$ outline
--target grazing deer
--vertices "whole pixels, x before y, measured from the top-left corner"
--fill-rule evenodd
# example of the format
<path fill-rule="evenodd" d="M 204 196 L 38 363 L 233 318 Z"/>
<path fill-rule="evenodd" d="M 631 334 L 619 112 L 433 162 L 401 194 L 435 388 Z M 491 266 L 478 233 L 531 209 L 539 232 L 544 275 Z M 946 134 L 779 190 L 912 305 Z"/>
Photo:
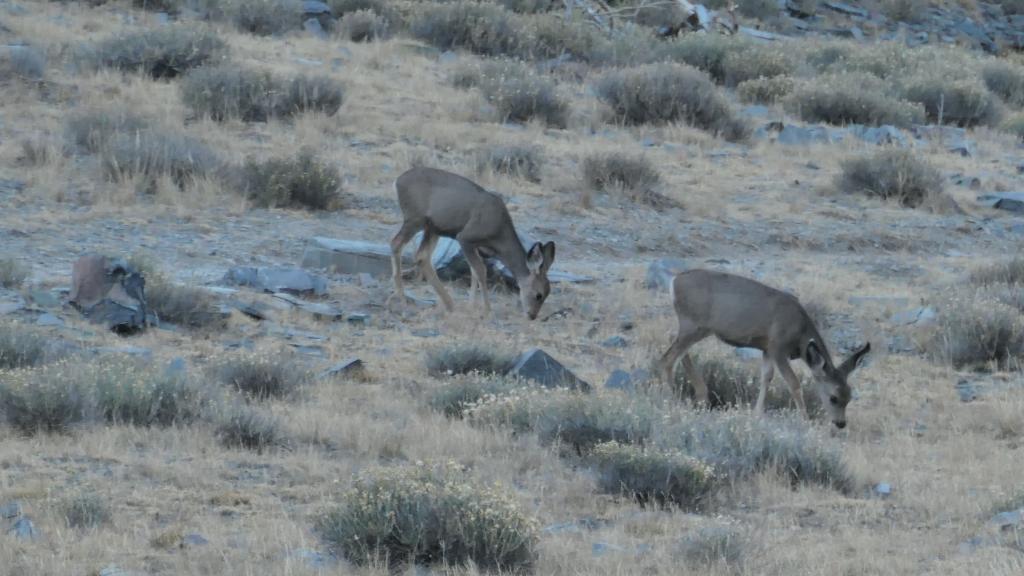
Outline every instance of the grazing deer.
<path fill-rule="evenodd" d="M 756 407 L 759 413 L 763 412 L 767 388 L 777 367 L 789 386 L 792 397 L 806 418 L 807 412 L 799 381 L 788 361 L 801 357 L 813 371 L 821 399 L 834 425 L 840 429 L 846 426 L 845 410 L 852 394 L 846 379 L 862 357 L 870 351 L 870 342 L 856 351 L 837 368 L 833 363 L 823 339 L 808 314 L 795 296 L 741 276 L 715 271 L 697 269 L 681 272 L 674 277 L 671 287 L 674 307 L 679 320 L 679 333 L 660 361 L 660 368 L 669 384 L 674 384 L 674 366 L 680 355 L 689 380 L 693 383 L 698 403 L 708 405 L 708 391 L 701 375 L 686 352 L 693 345 L 712 334 L 731 346 L 757 348 L 763 352 L 759 392 Z"/>
<path fill-rule="evenodd" d="M 405 300 L 401 269 L 401 254 L 403 246 L 420 230 L 424 233 L 415 257 L 424 276 L 434 289 L 449 312 L 453 309 L 453 303 L 432 265 L 431 257 L 439 237 L 455 238 L 469 264 L 472 276 L 470 293 L 472 301 L 478 288 L 482 292 L 485 315 L 490 312 L 487 285 L 487 269 L 482 255 L 495 256 L 512 272 L 518 284 L 522 309 L 532 321 L 551 291 L 547 273 L 555 257 L 555 242 L 536 243 L 526 252 L 517 235 L 510 215 L 502 199 L 468 179 L 452 173 L 432 168 L 415 167 L 396 178 L 395 187 L 403 217 L 402 227 L 391 241 L 393 277 L 397 294 L 403 304 Z"/>

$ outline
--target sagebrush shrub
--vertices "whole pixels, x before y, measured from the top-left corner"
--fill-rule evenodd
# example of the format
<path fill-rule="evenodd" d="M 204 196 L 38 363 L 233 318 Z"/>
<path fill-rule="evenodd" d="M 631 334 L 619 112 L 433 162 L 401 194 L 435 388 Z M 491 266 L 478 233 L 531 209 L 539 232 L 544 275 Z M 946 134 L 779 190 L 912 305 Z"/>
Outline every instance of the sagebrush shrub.
<path fill-rule="evenodd" d="M 14 77 L 30 81 L 37 81 L 42 79 L 45 75 L 47 63 L 46 55 L 37 48 L 30 46 L 7 46 L 5 50 L 0 51 L 0 78 Z"/>
<path fill-rule="evenodd" d="M 567 125 L 569 112 L 569 103 L 558 94 L 555 81 L 531 71 L 524 71 L 519 74 L 511 73 L 512 69 L 507 69 L 504 74 L 493 76 L 483 75 L 480 80 L 480 88 L 483 95 L 494 107 L 501 121 L 525 122 L 535 118 L 550 126 L 563 128 Z"/>
<path fill-rule="evenodd" d="M 441 348 L 428 351 L 426 358 L 427 373 L 435 377 L 441 377 L 473 373 L 488 374 L 503 374 L 511 368 L 514 357 L 497 351 L 494 347 L 485 347 L 473 345 L 463 346 L 462 345 L 449 348 Z"/>
<path fill-rule="evenodd" d="M 907 81 L 902 91 L 903 96 L 909 101 L 919 103 L 924 106 L 928 119 L 932 121 L 963 126 L 988 125 L 996 125 L 1002 114 L 998 100 L 980 80 L 972 78 L 952 79 L 936 70 L 930 69 Z"/>
<path fill-rule="evenodd" d="M 540 13 L 550 11 L 556 7 L 561 5 L 552 0 L 497 0 L 497 3 L 501 5 L 510 11 L 527 14 Z"/>
<path fill-rule="evenodd" d="M 308 112 L 319 112 L 331 117 L 339 110 L 344 101 L 345 91 L 344 85 L 331 77 L 324 76 L 300 75 L 291 79 L 285 83 L 286 88 L 284 99 L 278 105 L 277 114 L 281 116 L 288 116 Z"/>
<path fill-rule="evenodd" d="M 400 14 L 398 12 L 388 0 L 328 0 L 327 3 L 331 9 L 332 13 L 336 18 L 343 19 L 345 15 L 356 12 L 365 11 L 371 12 L 380 16 L 392 24 L 398 25 L 401 20 Z"/>
<path fill-rule="evenodd" d="M 137 8 L 157 12 L 165 12 L 173 14 L 179 12 L 186 0 L 132 0 L 132 5 Z"/>
<path fill-rule="evenodd" d="M 162 27 L 113 36 L 80 53 L 80 59 L 86 66 L 111 68 L 127 72 L 143 73 L 155 78 L 173 78 L 194 68 L 220 60 L 227 55 L 227 45 L 216 35 L 205 28 L 182 24 Z"/>
<path fill-rule="evenodd" d="M 881 5 L 883 13 L 891 19 L 900 22 L 904 22 L 913 24 L 921 22 L 927 15 L 927 10 L 930 3 L 926 0 L 884 0 Z"/>
<path fill-rule="evenodd" d="M 311 150 L 303 149 L 295 157 L 273 158 L 261 162 L 251 158 L 247 160 L 243 172 L 244 188 L 246 195 L 259 207 L 304 208 L 314 210 L 335 210 L 340 208 L 341 198 L 340 193 L 341 177 L 337 168 L 317 158 Z"/>
<path fill-rule="evenodd" d="M 978 267 L 970 273 L 970 279 L 973 283 L 985 286 L 996 284 L 1015 284 L 1024 285 L 1024 257 L 1017 257 L 1007 260 Z"/>
<path fill-rule="evenodd" d="M 245 68 L 234 65 L 224 64 L 197 69 L 187 75 L 181 89 L 184 103 L 197 115 L 208 116 L 214 120 L 221 121 L 233 118 L 253 122 L 259 121 L 264 122 L 273 117 L 285 117 L 309 111 L 323 112 L 328 115 L 334 115 L 344 101 L 344 86 L 330 77 L 301 75 L 286 81 L 265 70 Z"/>
<path fill-rule="evenodd" d="M 707 73 L 715 81 L 721 83 L 725 81 L 726 75 L 726 59 L 731 55 L 738 57 L 749 52 L 753 44 L 743 37 L 738 35 L 731 36 L 719 34 L 686 34 L 679 38 L 662 44 L 658 49 L 659 56 L 673 61 L 684 63 Z"/>
<path fill-rule="evenodd" d="M 213 293 L 203 288 L 177 284 L 160 275 L 147 278 L 145 290 L 147 309 L 156 314 L 160 321 L 191 329 L 203 329 L 223 327 L 226 323 L 226 318 L 220 309 Z"/>
<path fill-rule="evenodd" d="M 244 354 L 223 362 L 217 370 L 218 377 L 224 383 L 253 399 L 259 400 L 288 398 L 297 394 L 311 379 L 311 372 L 299 364 L 293 356 L 286 354 Z"/>
<path fill-rule="evenodd" d="M 677 450 L 648 449 L 613 441 L 596 445 L 588 458 L 597 469 L 599 487 L 607 493 L 628 495 L 641 503 L 653 502 L 663 506 L 670 505 L 691 509 L 698 507 L 716 483 L 713 468 L 696 459 Z"/>
<path fill-rule="evenodd" d="M 1000 97 L 1005 103 L 1018 108 L 1024 106 L 1024 66 L 1007 60 L 993 60 L 985 63 L 981 70 L 981 76 L 989 90 Z"/>
<path fill-rule="evenodd" d="M 683 560 L 691 564 L 701 564 L 709 566 L 721 563 L 728 565 L 735 565 L 741 561 L 744 546 L 742 536 L 732 529 L 724 527 L 710 527 L 700 529 L 684 538 L 680 543 L 678 553 Z"/>
<path fill-rule="evenodd" d="M 516 54 L 522 45 L 521 30 L 510 13 L 500 6 L 489 3 L 480 3 L 467 0 L 457 0 L 452 2 L 420 4 L 411 19 L 409 29 L 413 37 L 429 43 L 438 48 L 445 50 L 461 48 L 480 55 L 492 56 Z"/>
<path fill-rule="evenodd" d="M 1024 143 L 1024 113 L 1019 113 L 1009 117 L 1001 126 L 1002 130 L 1009 133 Z"/>
<path fill-rule="evenodd" d="M 165 426 L 189 424 L 200 417 L 209 398 L 203 389 L 185 375 L 169 373 L 131 361 L 103 360 L 88 366 L 78 374 L 84 390 L 91 395 L 96 415 L 103 420 L 115 424 L 130 424 L 136 426 Z"/>
<path fill-rule="evenodd" d="M 316 526 L 323 539 L 356 565 L 384 564 L 396 570 L 406 564 L 438 565 L 457 567 L 472 562 L 477 569 L 507 573 L 531 572 L 536 560 L 539 533 L 537 521 L 526 514 L 513 495 L 500 486 L 480 484 L 452 463 L 444 466 L 419 465 L 367 471 L 357 478 L 353 486 L 342 498 L 339 506 L 326 512 L 318 519 Z"/>
<path fill-rule="evenodd" d="M 990 290 L 961 289 L 944 294 L 939 299 L 939 317 L 937 326 L 926 343 L 926 348 L 937 361 L 948 362 L 957 368 L 987 369 L 993 366 L 1003 368 L 1020 368 L 1024 359 L 1024 320 L 1019 311 L 1001 299 L 998 294 Z"/>
<path fill-rule="evenodd" d="M 543 164 L 543 152 L 540 147 L 533 145 L 526 146 L 518 145 L 491 145 L 478 150 L 476 154 L 476 169 L 478 174 L 490 171 L 537 183 L 541 182 L 541 171 Z"/>
<path fill-rule="evenodd" d="M 869 75 L 852 73 L 848 74 L 828 74 L 798 82 L 784 102 L 785 108 L 805 121 L 826 123 L 838 125 L 850 124 L 877 125 L 889 124 L 901 127 L 922 123 L 925 119 L 925 112 L 922 105 L 905 101 L 891 95 L 883 82 Z"/>
<path fill-rule="evenodd" d="M 94 493 L 80 493 L 65 500 L 62 504 L 62 513 L 69 527 L 74 528 L 95 528 L 111 521 L 112 516 L 109 503 L 105 499 Z"/>
<path fill-rule="evenodd" d="M 72 146 L 91 153 L 98 153 L 105 149 L 115 137 L 122 134 L 132 136 L 149 128 L 149 121 L 122 108 L 116 108 L 110 107 L 84 110 L 69 115 L 65 123 L 65 138 Z"/>
<path fill-rule="evenodd" d="M 489 396 L 502 395 L 526 386 L 523 382 L 512 379 L 499 377 L 474 375 L 467 377 L 458 377 L 433 393 L 429 401 L 431 407 L 444 413 L 449 418 L 461 418 L 465 410 Z"/>
<path fill-rule="evenodd" d="M 13 289 L 20 288 L 28 277 L 29 273 L 28 267 L 13 258 L 2 258 L 0 261 L 0 288 Z"/>
<path fill-rule="evenodd" d="M 0 369 L 11 369 L 29 367 L 43 363 L 47 357 L 47 339 L 39 330 L 16 323 L 4 322 L 0 324 Z"/>
<path fill-rule="evenodd" d="M 842 170 L 837 179 L 837 185 L 840 190 L 849 194 L 863 194 L 889 200 L 893 200 L 906 207 L 918 207 L 939 195 L 943 194 L 943 182 L 941 174 L 930 164 L 917 158 L 912 151 L 892 148 L 880 150 L 870 155 L 847 159 L 841 163 Z"/>
<path fill-rule="evenodd" d="M 39 432 L 66 432 L 73 426 L 89 421 L 94 415 L 94 399 L 82 378 L 73 377 L 78 368 L 63 361 L 31 369 L 22 369 L 4 375 L 0 382 L 0 410 L 8 425 L 23 434 L 30 435 Z"/>
<path fill-rule="evenodd" d="M 244 405 L 238 405 L 230 408 L 217 418 L 215 433 L 221 444 L 229 448 L 241 448 L 261 452 L 267 449 L 285 445 L 287 441 L 280 420 L 268 411 L 254 406 Z"/>
<path fill-rule="evenodd" d="M 795 70 L 795 64 L 789 57 L 787 52 L 781 50 L 762 49 L 728 53 L 723 61 L 724 83 L 729 86 L 734 87 L 745 81 L 791 75 Z"/>
<path fill-rule="evenodd" d="M 582 170 L 584 182 L 590 187 L 597 190 L 607 190 L 620 189 L 636 191 L 648 190 L 660 183 L 661 177 L 659 172 L 652 162 L 644 156 L 613 153 L 591 154 L 584 158 Z"/>
<path fill-rule="evenodd" d="M 627 124 L 658 124 L 681 122 L 719 135 L 727 140 L 742 140 L 748 136 L 748 128 L 737 115 L 715 85 L 701 72 L 689 66 L 667 63 L 660 63 L 609 72 L 598 81 L 595 87 L 599 98 L 610 106 L 615 120 Z"/>
<path fill-rule="evenodd" d="M 123 133 L 115 136 L 101 153 L 101 163 L 104 174 L 112 180 L 139 177 L 151 184 L 161 176 L 168 176 L 178 187 L 183 187 L 198 178 L 214 174 L 223 165 L 213 150 L 200 141 L 190 136 L 165 130 L 147 129 L 133 134 Z"/>
<path fill-rule="evenodd" d="M 708 402 L 711 409 L 716 409 L 754 406 L 759 392 L 760 374 L 759 367 L 738 361 L 710 356 L 691 355 L 693 364 L 702 377 L 708 390 Z M 782 410 L 796 407 L 787 385 L 781 384 L 778 375 L 768 389 L 764 406 L 767 411 Z M 694 386 L 682 365 L 678 365 L 675 372 L 675 392 L 680 398 L 687 399 L 695 398 Z M 816 414 L 822 405 L 814 383 L 800 388 L 809 413 Z"/>
<path fill-rule="evenodd" d="M 579 19 L 553 18 L 545 13 L 532 16 L 520 17 L 516 23 L 521 36 L 514 52 L 516 56 L 530 60 L 540 60 L 566 57 L 585 62 L 595 60 L 595 49 L 608 43 L 600 33 L 587 23 Z"/>
<path fill-rule="evenodd" d="M 281 34 L 302 27 L 302 0 L 235 0 L 226 4 L 227 17 L 241 30 L 257 35 L 264 36 Z"/>
<path fill-rule="evenodd" d="M 795 83 L 792 77 L 783 75 L 769 78 L 756 78 L 741 82 L 736 88 L 738 97 L 742 102 L 760 104 L 774 104 L 783 100 L 793 91 Z"/>
<path fill-rule="evenodd" d="M 365 42 L 374 41 L 386 38 L 389 33 L 389 23 L 387 19 L 373 11 L 367 10 L 346 13 L 341 19 L 339 25 L 339 31 L 342 37 L 355 42 Z"/>

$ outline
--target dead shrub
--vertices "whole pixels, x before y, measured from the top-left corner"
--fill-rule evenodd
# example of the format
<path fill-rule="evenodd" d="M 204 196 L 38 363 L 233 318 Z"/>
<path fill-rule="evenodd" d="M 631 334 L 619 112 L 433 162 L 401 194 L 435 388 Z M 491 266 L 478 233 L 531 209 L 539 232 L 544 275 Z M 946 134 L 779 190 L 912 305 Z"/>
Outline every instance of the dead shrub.
<path fill-rule="evenodd" d="M 661 177 L 659 172 L 652 162 L 643 156 L 636 156 L 619 153 L 603 153 L 586 156 L 583 162 L 583 178 L 585 183 L 593 189 L 602 191 L 611 190 L 624 190 L 638 192 L 648 191 L 660 183 Z"/>
<path fill-rule="evenodd" d="M 245 354 L 225 361 L 217 369 L 217 375 L 222 382 L 255 400 L 282 399 L 294 397 L 312 378 L 311 373 L 299 364 L 293 356 L 284 354 Z"/>
<path fill-rule="evenodd" d="M 426 360 L 427 371 L 429 375 L 440 378 L 473 373 L 484 374 L 502 374 L 508 371 L 515 359 L 511 356 L 499 353 L 492 348 L 485 348 L 478 346 L 458 346 L 450 348 L 443 348 L 432 350 L 427 353 Z"/>
<path fill-rule="evenodd" d="M 287 444 L 287 439 L 282 429 L 282 422 L 267 410 L 254 406 L 241 404 L 234 406 L 218 417 L 216 424 L 216 435 L 222 445 L 229 448 L 241 448 L 260 452 L 275 447 L 279 447 Z"/>
<path fill-rule="evenodd" d="M 910 151 L 892 148 L 881 150 L 871 155 L 849 159 L 843 162 L 841 174 L 837 178 L 837 188 L 848 194 L 863 194 L 888 200 L 894 200 L 902 206 L 912 208 L 919 207 L 943 193 L 942 176 L 933 166 L 919 159 Z"/>

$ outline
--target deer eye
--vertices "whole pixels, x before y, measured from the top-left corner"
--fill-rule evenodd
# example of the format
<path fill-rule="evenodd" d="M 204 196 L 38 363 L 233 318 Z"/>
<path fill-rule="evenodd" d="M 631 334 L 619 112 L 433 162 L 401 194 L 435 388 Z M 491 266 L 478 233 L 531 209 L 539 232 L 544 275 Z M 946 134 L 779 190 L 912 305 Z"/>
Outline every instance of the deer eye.
<path fill-rule="evenodd" d="M 830 396 L 829 400 L 832 405 L 837 405 L 839 401 L 837 396 L 833 396 Z"/>
<path fill-rule="evenodd" d="M 543 300 L 543 294 L 539 293 L 537 293 L 535 297 L 536 301 L 538 301 L 538 302 Z"/>

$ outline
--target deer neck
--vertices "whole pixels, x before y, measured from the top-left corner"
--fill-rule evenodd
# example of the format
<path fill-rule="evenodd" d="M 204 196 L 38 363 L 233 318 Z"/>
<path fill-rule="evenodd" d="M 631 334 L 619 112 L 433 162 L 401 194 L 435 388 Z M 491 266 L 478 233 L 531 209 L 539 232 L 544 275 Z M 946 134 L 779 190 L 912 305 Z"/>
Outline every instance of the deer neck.
<path fill-rule="evenodd" d="M 498 257 L 512 273 L 516 279 L 517 283 L 522 286 L 526 279 L 531 275 L 527 263 L 527 253 L 520 242 L 516 233 L 513 229 L 497 246 L 495 246 Z"/>

